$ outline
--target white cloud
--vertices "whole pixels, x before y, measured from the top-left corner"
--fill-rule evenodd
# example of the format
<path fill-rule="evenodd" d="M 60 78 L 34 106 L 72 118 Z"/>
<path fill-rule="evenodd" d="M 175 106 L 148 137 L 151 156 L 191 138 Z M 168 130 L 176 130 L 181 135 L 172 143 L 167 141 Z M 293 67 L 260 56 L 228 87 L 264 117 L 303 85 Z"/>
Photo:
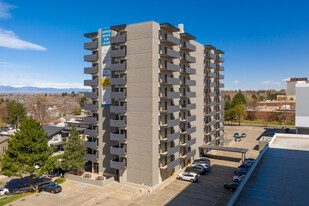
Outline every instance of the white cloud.
<path fill-rule="evenodd" d="M 7 30 L 0 28 L 0 46 L 9 48 L 13 49 L 32 50 L 36 50 L 43 51 L 47 50 L 47 49 L 39 45 L 19 39 L 17 35 L 12 31 Z"/>
<path fill-rule="evenodd" d="M 281 83 L 280 82 L 270 81 L 263 81 L 262 84 L 267 85 L 280 85 Z"/>
<path fill-rule="evenodd" d="M 286 79 L 282 79 L 282 81 L 290 81 L 290 78 L 284 78 Z"/>
<path fill-rule="evenodd" d="M 1 0 L 0 1 L 0 18 L 6 19 L 4 18 L 10 18 L 11 16 L 10 9 L 16 8 L 16 6 L 14 5 L 9 4 L 4 2 Z"/>
<path fill-rule="evenodd" d="M 240 82 L 237 80 L 236 80 L 231 83 L 237 84 Z"/>

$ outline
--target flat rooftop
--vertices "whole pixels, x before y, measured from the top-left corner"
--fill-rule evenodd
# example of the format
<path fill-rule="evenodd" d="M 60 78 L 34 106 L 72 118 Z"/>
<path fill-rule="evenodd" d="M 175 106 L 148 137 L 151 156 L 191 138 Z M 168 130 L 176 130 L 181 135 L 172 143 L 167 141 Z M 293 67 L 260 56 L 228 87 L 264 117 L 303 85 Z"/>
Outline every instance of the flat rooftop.
<path fill-rule="evenodd" d="M 269 147 L 261 158 L 256 167 L 241 191 L 234 204 L 235 205 L 309 205 L 309 194 L 308 196 L 309 188 L 309 135 L 277 134 L 276 135 L 272 143 L 270 143 Z"/>

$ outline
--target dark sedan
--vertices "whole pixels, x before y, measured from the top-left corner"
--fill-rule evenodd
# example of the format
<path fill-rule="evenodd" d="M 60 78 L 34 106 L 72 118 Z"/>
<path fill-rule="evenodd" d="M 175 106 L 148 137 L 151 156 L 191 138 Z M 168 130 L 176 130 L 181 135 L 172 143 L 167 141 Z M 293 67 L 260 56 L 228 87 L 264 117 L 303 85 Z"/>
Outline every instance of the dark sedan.
<path fill-rule="evenodd" d="M 239 185 L 239 183 L 233 182 L 232 183 L 228 183 L 224 184 L 224 187 L 229 190 L 231 191 L 235 191 L 237 189 Z"/>
<path fill-rule="evenodd" d="M 44 185 L 42 186 L 41 191 L 44 191 L 54 193 L 58 193 L 62 191 L 62 187 L 61 186 L 56 184 L 57 183 L 51 183 L 47 185 Z"/>

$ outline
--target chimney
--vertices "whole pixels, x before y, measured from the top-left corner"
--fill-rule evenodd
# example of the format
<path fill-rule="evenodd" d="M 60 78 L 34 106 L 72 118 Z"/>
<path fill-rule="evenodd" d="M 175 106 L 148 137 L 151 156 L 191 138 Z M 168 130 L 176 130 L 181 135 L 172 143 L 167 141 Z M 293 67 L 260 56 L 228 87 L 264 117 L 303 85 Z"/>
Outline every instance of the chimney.
<path fill-rule="evenodd" d="M 184 33 L 184 25 L 182 24 L 178 24 L 178 28 L 180 29 L 180 33 Z"/>

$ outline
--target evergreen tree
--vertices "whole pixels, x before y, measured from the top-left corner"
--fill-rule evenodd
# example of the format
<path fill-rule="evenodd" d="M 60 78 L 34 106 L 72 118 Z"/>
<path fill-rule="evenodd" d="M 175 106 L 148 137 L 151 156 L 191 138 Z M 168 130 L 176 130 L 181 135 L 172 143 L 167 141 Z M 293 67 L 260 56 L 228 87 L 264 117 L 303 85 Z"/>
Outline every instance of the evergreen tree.
<path fill-rule="evenodd" d="M 71 130 L 69 139 L 64 148 L 64 155 L 62 164 L 62 168 L 66 170 L 73 170 L 74 174 L 76 174 L 84 168 L 86 161 L 87 163 L 86 156 L 86 147 L 83 146 L 83 142 L 80 137 L 76 129 L 76 125 L 73 125 Z"/>
<path fill-rule="evenodd" d="M 15 101 L 11 101 L 6 104 L 7 109 L 7 120 L 6 120 L 8 124 L 15 125 L 13 126 L 18 127 L 18 124 L 23 121 L 26 117 L 26 111 L 23 105 L 23 104 L 20 103 Z"/>
<path fill-rule="evenodd" d="M 234 107 L 238 104 L 246 104 L 246 100 L 244 95 L 240 92 L 238 92 L 234 97 L 232 101 L 232 107 Z"/>
<path fill-rule="evenodd" d="M 19 130 L 8 140 L 8 147 L 1 161 L 2 168 L 1 173 L 10 177 L 13 176 L 21 177 L 25 174 L 30 174 L 30 183 L 29 181 L 30 188 L 33 188 L 34 178 L 39 177 L 46 174 L 52 170 L 53 163 L 53 159 L 48 157 L 53 153 L 53 149 L 48 146 L 47 134 L 45 132 L 42 126 L 39 122 L 31 118 L 23 121 L 21 125 Z"/>

